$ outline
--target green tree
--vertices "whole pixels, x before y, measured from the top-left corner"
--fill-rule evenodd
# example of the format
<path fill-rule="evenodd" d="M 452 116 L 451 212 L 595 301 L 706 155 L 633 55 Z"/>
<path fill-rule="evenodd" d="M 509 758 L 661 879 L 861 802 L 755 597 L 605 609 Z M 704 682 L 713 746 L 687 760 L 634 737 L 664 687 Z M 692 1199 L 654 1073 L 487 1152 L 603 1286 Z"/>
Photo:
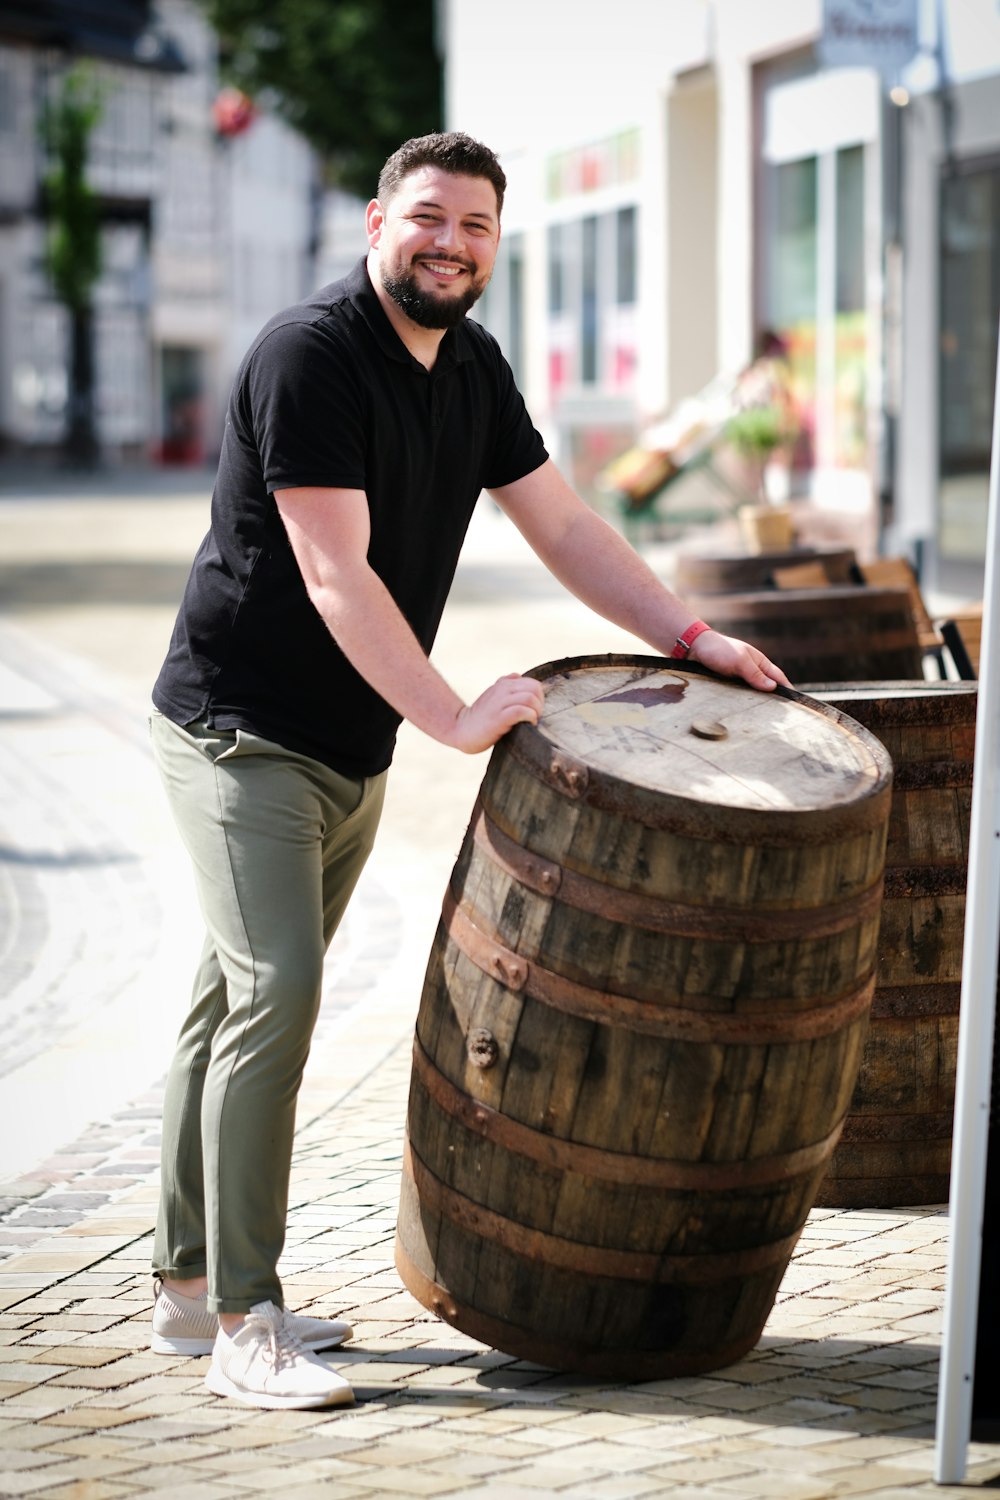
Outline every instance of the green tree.
<path fill-rule="evenodd" d="M 94 394 L 93 292 L 101 270 L 101 231 L 99 202 L 86 177 L 90 137 L 101 116 L 101 103 L 95 79 L 82 65 L 70 70 L 42 115 L 42 131 L 49 166 L 44 177 L 44 198 L 47 222 L 46 265 L 55 293 L 70 315 L 71 338 L 66 449 L 72 461 L 82 464 L 93 463 L 97 454 Z"/>
<path fill-rule="evenodd" d="M 331 180 L 366 198 L 373 195 L 381 164 L 402 140 L 441 128 L 441 64 L 434 37 L 434 0 L 270 0 L 266 7 L 258 0 L 202 0 L 209 18 L 219 34 L 224 74 L 253 98 L 270 92 L 282 116 L 305 135 L 326 160 Z"/>

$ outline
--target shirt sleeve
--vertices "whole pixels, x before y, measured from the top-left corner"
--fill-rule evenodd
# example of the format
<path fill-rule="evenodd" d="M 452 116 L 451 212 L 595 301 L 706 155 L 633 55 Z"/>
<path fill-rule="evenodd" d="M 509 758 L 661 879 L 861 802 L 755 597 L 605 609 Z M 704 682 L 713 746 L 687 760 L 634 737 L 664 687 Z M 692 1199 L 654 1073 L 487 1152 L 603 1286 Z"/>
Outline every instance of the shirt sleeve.
<path fill-rule="evenodd" d="M 260 456 L 264 479 L 269 491 L 308 486 L 364 489 L 366 468 L 365 435 L 362 413 L 363 394 L 351 354 L 328 330 L 310 323 L 290 322 L 271 330 L 261 341 L 246 366 L 243 394 L 245 418 Z"/>

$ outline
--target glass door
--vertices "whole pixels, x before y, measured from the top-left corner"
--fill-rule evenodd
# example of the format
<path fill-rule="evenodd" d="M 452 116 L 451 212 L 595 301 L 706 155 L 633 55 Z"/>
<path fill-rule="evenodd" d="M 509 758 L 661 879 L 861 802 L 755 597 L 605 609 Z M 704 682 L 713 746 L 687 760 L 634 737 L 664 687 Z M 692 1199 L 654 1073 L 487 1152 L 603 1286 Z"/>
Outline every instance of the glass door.
<path fill-rule="evenodd" d="M 998 325 L 1000 317 L 1000 161 L 944 178 L 941 193 L 940 330 L 939 377 L 940 403 L 940 489 L 938 543 L 942 557 L 959 561 L 982 562 L 985 552 Z"/>

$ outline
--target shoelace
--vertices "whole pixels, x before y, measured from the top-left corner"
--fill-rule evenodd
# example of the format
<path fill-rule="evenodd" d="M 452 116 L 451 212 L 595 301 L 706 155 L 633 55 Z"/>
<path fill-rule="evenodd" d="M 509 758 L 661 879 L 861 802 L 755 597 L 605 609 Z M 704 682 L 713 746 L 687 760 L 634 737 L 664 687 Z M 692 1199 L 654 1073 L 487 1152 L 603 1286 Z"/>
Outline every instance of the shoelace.
<path fill-rule="evenodd" d="M 273 1370 L 278 1371 L 284 1363 L 289 1363 L 298 1355 L 308 1353 L 302 1341 L 295 1333 L 285 1311 L 271 1304 L 265 1309 L 252 1309 L 246 1316 L 245 1325 L 265 1335 L 268 1343 L 263 1351 L 263 1357 Z"/>

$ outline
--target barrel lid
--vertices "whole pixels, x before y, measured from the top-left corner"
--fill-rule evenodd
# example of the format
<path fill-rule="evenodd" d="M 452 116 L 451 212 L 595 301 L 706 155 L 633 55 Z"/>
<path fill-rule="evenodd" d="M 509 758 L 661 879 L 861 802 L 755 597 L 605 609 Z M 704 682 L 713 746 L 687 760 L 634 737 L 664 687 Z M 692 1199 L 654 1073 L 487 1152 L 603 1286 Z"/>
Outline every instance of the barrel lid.
<path fill-rule="evenodd" d="M 694 663 L 678 664 L 658 658 L 611 656 L 567 659 L 532 670 L 545 686 L 545 710 L 534 732 L 581 777 L 613 778 L 639 789 L 720 807 L 775 813 L 830 809 L 861 801 L 889 787 L 892 765 L 884 748 L 867 730 L 830 706 L 785 689 L 765 693 L 709 673 Z"/>

